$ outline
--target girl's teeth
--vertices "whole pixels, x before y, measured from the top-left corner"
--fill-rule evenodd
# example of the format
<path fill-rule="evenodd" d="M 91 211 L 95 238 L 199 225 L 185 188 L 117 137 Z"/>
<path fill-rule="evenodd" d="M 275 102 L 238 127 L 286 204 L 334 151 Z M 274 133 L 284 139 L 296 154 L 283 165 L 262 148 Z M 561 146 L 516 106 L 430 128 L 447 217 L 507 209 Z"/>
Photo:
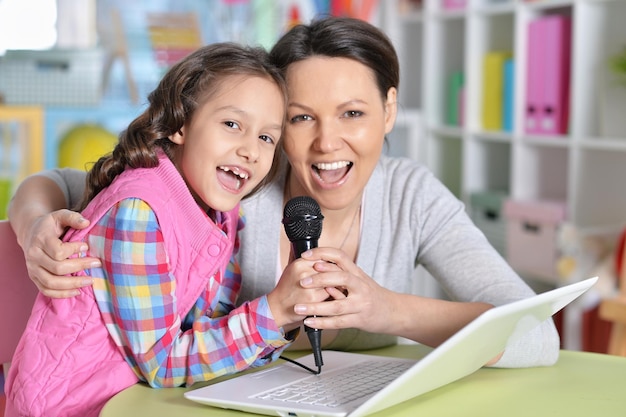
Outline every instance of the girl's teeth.
<path fill-rule="evenodd" d="M 248 177 L 248 175 L 246 173 L 234 171 L 227 167 L 218 167 L 221 169 L 226 172 L 231 172 L 236 175 L 243 179 L 247 179 Z"/>

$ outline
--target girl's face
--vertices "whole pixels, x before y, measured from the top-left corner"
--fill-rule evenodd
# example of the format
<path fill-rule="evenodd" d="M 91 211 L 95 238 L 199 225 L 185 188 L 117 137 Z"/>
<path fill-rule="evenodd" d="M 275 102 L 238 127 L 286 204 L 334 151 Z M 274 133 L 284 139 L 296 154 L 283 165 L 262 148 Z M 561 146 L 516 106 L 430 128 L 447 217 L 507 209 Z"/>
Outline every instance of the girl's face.
<path fill-rule="evenodd" d="M 235 75 L 223 78 L 217 91 L 213 94 L 198 108 L 190 121 L 177 133 L 171 136 L 169 140 L 180 145 L 175 158 L 175 163 L 200 206 L 206 210 L 210 208 L 219 211 L 228 211 L 235 207 L 245 195 L 251 192 L 269 172 L 280 136 L 284 118 L 285 106 L 284 99 L 280 89 L 271 79 L 245 75 Z"/>
<path fill-rule="evenodd" d="M 391 131 L 396 117 L 396 88 L 391 88 L 387 93 L 386 98 L 382 98 L 376 83 L 373 71 L 366 66 L 352 59 L 315 56 L 293 64 L 288 68 L 287 75 L 289 100 L 287 108 L 287 121 L 284 137 L 284 147 L 292 167 L 292 180 L 296 180 L 299 185 L 290 185 L 292 193 L 303 192 L 317 200 L 321 207 L 328 209 L 339 209 L 359 203 L 364 189 L 381 155 L 385 135 Z"/>

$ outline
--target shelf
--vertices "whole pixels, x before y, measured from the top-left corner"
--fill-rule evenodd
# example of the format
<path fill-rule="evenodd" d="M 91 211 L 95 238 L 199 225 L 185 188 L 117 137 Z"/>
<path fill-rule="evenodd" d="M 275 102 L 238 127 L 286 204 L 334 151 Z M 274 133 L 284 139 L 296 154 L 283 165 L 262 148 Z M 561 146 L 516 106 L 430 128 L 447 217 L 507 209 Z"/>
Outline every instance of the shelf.
<path fill-rule="evenodd" d="M 511 143 L 514 138 L 512 134 L 505 132 L 498 132 L 478 131 L 471 134 L 476 137 L 477 140 L 492 142 L 496 142 Z"/>
<path fill-rule="evenodd" d="M 592 138 L 587 140 L 582 140 L 580 143 L 581 148 L 592 150 L 606 150 L 622 152 L 626 152 L 626 138 Z"/>
<path fill-rule="evenodd" d="M 505 2 L 504 1 L 491 4 L 481 5 L 475 8 L 474 11 L 479 14 L 491 15 L 510 14 L 515 13 L 516 6 L 513 0 Z"/>
<path fill-rule="evenodd" d="M 537 1 L 529 1 L 523 2 L 523 6 L 531 10 L 542 10 L 573 6 L 578 0 L 539 0 Z"/>
<path fill-rule="evenodd" d="M 455 126 L 440 126 L 432 128 L 433 134 L 440 136 L 452 137 L 457 138 L 461 138 L 464 132 L 462 128 Z"/>
<path fill-rule="evenodd" d="M 522 138 L 525 144 L 532 145 L 550 148 L 566 148 L 570 146 L 571 142 L 569 137 L 565 136 L 527 136 Z"/>

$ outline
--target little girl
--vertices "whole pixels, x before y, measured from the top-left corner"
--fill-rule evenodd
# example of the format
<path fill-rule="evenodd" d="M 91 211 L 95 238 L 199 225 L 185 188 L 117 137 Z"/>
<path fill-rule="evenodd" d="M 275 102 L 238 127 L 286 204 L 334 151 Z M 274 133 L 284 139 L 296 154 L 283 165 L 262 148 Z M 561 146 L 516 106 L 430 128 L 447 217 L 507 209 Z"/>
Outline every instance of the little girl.
<path fill-rule="evenodd" d="M 156 388 L 179 386 L 262 365 L 278 357 L 289 342 L 281 323 L 274 321 L 267 295 L 234 307 L 241 282 L 238 267 L 232 258 L 238 246 L 237 232 L 244 224 L 239 215 L 239 201 L 270 179 L 285 116 L 286 88 L 280 73 L 269 63 L 265 50 L 226 43 L 204 46 L 171 68 L 149 97 L 149 107 L 126 128 L 112 153 L 101 158 L 88 173 L 83 214 L 91 223 L 87 230 L 69 230 L 64 240 L 88 243 L 89 255 L 102 258 L 102 266 L 85 271 L 93 280 L 93 287 L 84 287 L 76 298 L 54 299 L 39 294 L 7 375 L 7 416 L 97 416 L 106 401 L 118 392 L 141 380 Z"/>

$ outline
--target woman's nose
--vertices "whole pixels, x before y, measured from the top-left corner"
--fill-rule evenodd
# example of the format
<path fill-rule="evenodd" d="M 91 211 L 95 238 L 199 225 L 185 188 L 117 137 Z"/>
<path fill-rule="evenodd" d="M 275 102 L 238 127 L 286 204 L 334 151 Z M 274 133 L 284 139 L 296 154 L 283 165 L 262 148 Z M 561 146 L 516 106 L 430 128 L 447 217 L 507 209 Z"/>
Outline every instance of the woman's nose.
<path fill-rule="evenodd" d="M 340 149 L 343 143 L 338 127 L 329 122 L 325 122 L 323 123 L 319 123 L 315 140 L 314 145 L 317 151 L 326 153 L 330 153 Z"/>

